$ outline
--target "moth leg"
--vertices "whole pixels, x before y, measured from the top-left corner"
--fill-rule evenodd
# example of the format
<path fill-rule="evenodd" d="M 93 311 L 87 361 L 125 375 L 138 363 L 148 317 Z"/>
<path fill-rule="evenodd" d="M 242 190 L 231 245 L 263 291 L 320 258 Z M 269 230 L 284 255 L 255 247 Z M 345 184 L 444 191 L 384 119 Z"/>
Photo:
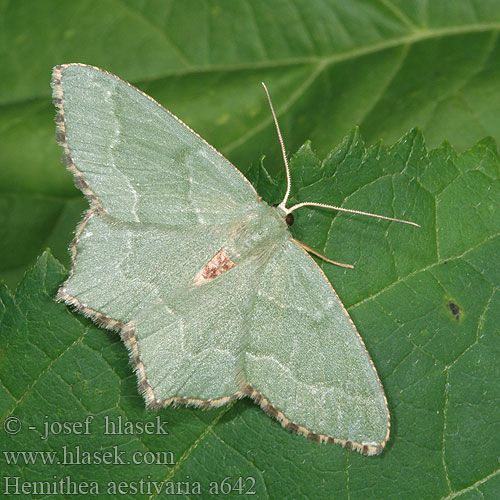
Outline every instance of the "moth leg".
<path fill-rule="evenodd" d="M 292 241 L 302 248 L 308 252 L 313 254 L 327 262 L 341 267 L 353 269 L 354 267 L 353 265 L 342 263 L 337 262 L 330 259 L 317 252 L 310 247 L 304 243 L 300 241 L 293 238 L 292 237 Z"/>

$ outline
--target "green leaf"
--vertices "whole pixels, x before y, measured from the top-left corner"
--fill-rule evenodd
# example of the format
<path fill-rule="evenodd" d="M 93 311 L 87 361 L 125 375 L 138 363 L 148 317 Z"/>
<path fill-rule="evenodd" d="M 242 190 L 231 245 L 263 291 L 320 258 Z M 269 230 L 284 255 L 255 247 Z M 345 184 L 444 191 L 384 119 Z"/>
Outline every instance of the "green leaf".
<path fill-rule="evenodd" d="M 311 138 L 321 158 L 356 124 L 370 144 L 382 138 L 392 144 L 411 127 L 421 126 L 432 148 L 448 138 L 460 152 L 487 135 L 500 139 L 500 82 L 498 30 L 500 23 L 500 3 L 496 0 L 385 1 L 369 0 L 310 0 L 306 2 L 252 0 L 230 0 L 166 2 L 127 0 L 82 0 L 71 2 L 26 0 L 22 2 L 0 1 L 0 107 L 0 275 L 13 286 L 47 244 L 64 264 L 69 263 L 65 246 L 85 204 L 60 162 L 60 152 L 55 143 L 49 82 L 52 65 L 78 61 L 103 67 L 138 86 L 174 112 L 245 172 L 264 153 L 268 158 L 266 167 L 274 177 L 281 171 L 281 158 L 269 110 L 260 82 L 265 81 L 270 89 L 289 151 L 294 151 L 306 140 Z"/>
<path fill-rule="evenodd" d="M 129 460 L 134 452 L 171 452 L 175 464 L 52 465 L 6 464 L 6 455 L 0 456 L 3 474 L 32 482 L 69 476 L 77 482 L 97 480 L 102 493 L 111 482 L 157 481 L 199 481 L 205 499 L 211 482 L 255 478 L 256 498 L 432 498 L 496 498 L 500 482 L 496 437 L 499 433 L 500 391 L 498 386 L 500 301 L 500 274 L 497 263 L 500 244 L 500 160 L 494 143 L 488 138 L 460 156 L 447 144 L 427 153 L 421 133 L 414 129 L 392 147 L 365 147 L 356 129 L 321 162 L 307 143 L 292 158 L 292 199 L 331 202 L 413 220 L 423 225 L 421 229 L 374 219 L 305 208 L 298 210 L 293 235 L 332 258 L 356 265 L 354 271 L 320 264 L 346 305 L 374 361 L 387 394 L 392 420 L 391 439 L 380 457 L 364 457 L 336 446 L 320 445 L 285 431 L 248 399 L 210 411 L 168 407 L 155 413 L 145 411 L 124 347 L 116 334 L 97 328 L 52 299 L 66 272 L 47 252 L 24 279 L 14 296 L 5 288 L 0 295 L 0 318 L 3 337 L 0 365 L 2 421 L 15 416 L 23 423 L 19 434 L 0 433 L 1 451 L 53 451 L 62 459 L 63 446 L 96 452 L 116 450 Z M 104 435 L 104 417 L 140 422 L 166 421 L 167 435 Z M 45 422 L 83 422 L 87 415 L 95 416 L 90 435 L 64 434 L 41 440 Z M 265 174 L 265 163 L 252 171 L 252 179 L 270 203 L 278 190 L 275 180 Z M 124 497 L 135 497 L 130 488 Z"/>

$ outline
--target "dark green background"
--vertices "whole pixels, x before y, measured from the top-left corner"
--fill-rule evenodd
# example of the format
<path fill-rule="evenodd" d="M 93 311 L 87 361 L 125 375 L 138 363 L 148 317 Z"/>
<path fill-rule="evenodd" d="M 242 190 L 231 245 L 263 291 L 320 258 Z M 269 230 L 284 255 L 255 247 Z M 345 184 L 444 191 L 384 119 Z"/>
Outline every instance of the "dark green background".
<path fill-rule="evenodd" d="M 14 295 L 3 289 L 0 302 L 1 334 L 0 368 L 2 417 L 18 416 L 26 425 L 16 437 L 0 432 L 1 450 L 60 450 L 64 442 L 94 450 L 120 444 L 121 449 L 173 450 L 177 466 L 7 466 L 2 455 L 2 473 L 33 481 L 68 475 L 75 479 L 172 480 L 222 481 L 225 477 L 255 477 L 258 498 L 498 498 L 499 490 L 499 320 L 499 162 L 495 143 L 487 140 L 458 158 L 486 135 L 500 140 L 500 3 L 494 0 L 401 1 L 132 1 L 0 1 L 0 275 L 12 289 L 47 246 L 65 267 L 69 262 L 67 250 L 75 226 L 87 204 L 60 162 L 61 151 L 56 145 L 49 83 L 52 65 L 79 61 L 107 69 L 147 92 L 191 126 L 246 173 L 267 200 L 276 201 L 282 191 L 282 161 L 269 109 L 260 82 L 265 81 L 272 95 L 288 151 L 293 153 L 308 139 L 318 158 L 324 158 L 357 124 L 366 143 L 396 143 L 411 127 L 420 126 L 429 149 L 450 142 L 428 156 L 419 132 L 410 133 L 390 151 L 376 146 L 367 152 L 356 131 L 347 137 L 322 168 L 308 146 L 293 159 L 294 199 L 328 202 L 414 220 L 424 226 L 420 229 L 308 210 L 298 214 L 293 234 L 329 257 L 355 264 L 354 272 L 323 267 L 351 314 L 372 355 L 388 395 L 393 424 L 390 444 L 380 457 L 366 458 L 334 446 L 321 446 L 286 432 L 249 401 L 218 410 L 166 409 L 159 414 L 170 423 L 170 436 L 104 438 L 100 428 L 90 438 L 59 436 L 44 442 L 26 426 L 42 427 L 44 420 L 74 421 L 93 415 L 120 414 L 133 421 L 156 418 L 145 413 L 123 346 L 115 334 L 101 330 L 51 300 L 66 272 L 46 253 Z M 279 186 L 274 186 L 258 163 L 265 154 L 264 166 Z M 458 304 L 461 312 L 457 321 L 448 303 Z"/>

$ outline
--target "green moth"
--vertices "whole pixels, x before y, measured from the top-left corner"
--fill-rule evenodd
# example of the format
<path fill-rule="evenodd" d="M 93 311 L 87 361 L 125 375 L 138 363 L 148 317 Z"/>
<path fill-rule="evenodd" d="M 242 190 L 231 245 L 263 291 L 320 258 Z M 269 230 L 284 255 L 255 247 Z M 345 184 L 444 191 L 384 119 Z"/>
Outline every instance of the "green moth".
<path fill-rule="evenodd" d="M 106 328 L 121 332 L 137 374 L 139 388 L 149 407 L 184 404 L 208 408 L 245 396 L 249 396 L 286 428 L 317 441 L 338 443 L 367 455 L 380 454 L 389 437 L 390 419 L 384 391 L 369 355 L 351 319 L 320 268 L 307 252 L 313 250 L 293 239 L 288 228 L 292 211 L 299 207 L 286 208 L 290 182 L 287 166 L 288 187 L 284 201 L 275 208 L 262 201 L 248 180 L 218 152 L 157 102 L 126 82 L 101 69 L 80 64 L 55 66 L 52 81 L 54 103 L 57 107 L 57 141 L 64 149 L 65 163 L 90 204 L 71 245 L 72 265 L 69 277 L 60 288 L 57 297 Z"/>

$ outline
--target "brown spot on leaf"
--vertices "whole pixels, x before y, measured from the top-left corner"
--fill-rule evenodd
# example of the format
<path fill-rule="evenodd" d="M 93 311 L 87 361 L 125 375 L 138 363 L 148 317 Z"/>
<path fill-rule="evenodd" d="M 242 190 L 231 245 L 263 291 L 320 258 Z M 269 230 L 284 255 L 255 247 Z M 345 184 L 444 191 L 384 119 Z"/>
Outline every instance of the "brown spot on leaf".
<path fill-rule="evenodd" d="M 450 310 L 455 317 L 457 321 L 460 319 L 461 314 L 461 310 L 459 306 L 452 302 L 449 302 L 448 306 Z"/>
<path fill-rule="evenodd" d="M 224 249 L 222 249 L 205 265 L 195 277 L 192 282 L 192 285 L 200 285 L 206 281 L 214 278 L 227 271 L 235 266 L 234 262 L 230 259 L 228 255 Z"/>

